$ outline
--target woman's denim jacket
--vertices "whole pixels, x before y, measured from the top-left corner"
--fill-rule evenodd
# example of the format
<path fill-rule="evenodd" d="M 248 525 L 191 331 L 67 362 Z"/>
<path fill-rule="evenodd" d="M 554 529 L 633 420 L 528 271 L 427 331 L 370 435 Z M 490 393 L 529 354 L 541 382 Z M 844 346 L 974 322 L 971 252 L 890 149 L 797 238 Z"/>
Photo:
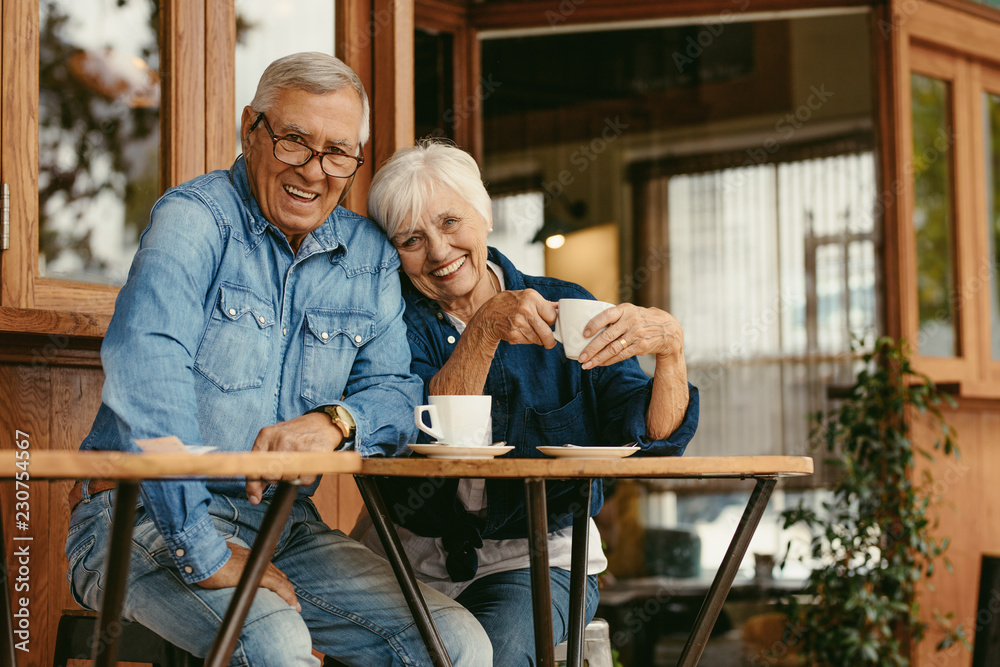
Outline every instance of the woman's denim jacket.
<path fill-rule="evenodd" d="M 340 207 L 293 252 L 284 235 L 264 218 L 249 189 L 242 158 L 229 171 L 215 171 L 171 189 L 154 206 L 100 352 L 106 376 L 99 413 L 81 449 L 137 451 L 134 440 L 172 435 L 188 445 L 210 445 L 224 452 L 249 451 L 262 427 L 300 416 L 316 406 L 343 403 L 358 424 L 354 448 L 364 455 L 393 455 L 414 436 L 413 406 L 421 397 L 421 381 L 409 372 L 410 358 L 402 315 L 397 253 L 371 221 Z M 207 578 L 224 564 L 230 552 L 208 516 L 209 492 L 246 497 L 243 480 L 144 482 L 140 499 L 162 534 L 182 577 L 190 583 Z"/>
<path fill-rule="evenodd" d="M 638 441 L 643 449 L 637 455 L 669 456 L 682 454 L 697 428 L 699 409 L 698 389 L 690 385 L 690 400 L 683 422 L 666 440 L 646 440 L 646 415 L 653 383 L 633 358 L 611 366 L 584 371 L 579 363 L 565 358 L 561 344 L 550 350 L 538 345 L 512 345 L 501 341 L 488 374 L 484 393 L 492 396 L 493 439 L 516 447 L 506 457 L 541 458 L 537 445 L 619 445 Z M 447 566 L 454 581 L 468 580 L 476 571 L 475 551 L 483 538 L 502 539 L 527 537 L 523 481 L 494 479 L 486 480 L 487 514 L 485 521 L 466 512 L 456 496 L 457 480 L 396 479 L 380 484 L 396 522 L 423 536 L 441 537 L 449 553 Z M 434 301 L 424 296 L 403 276 L 403 296 L 406 303 L 405 319 L 412 357 L 411 370 L 423 378 L 425 386 L 450 357 L 460 335 Z M 523 275 L 495 248 L 489 248 L 489 259 L 503 267 L 507 290 L 533 289 L 552 302 L 564 297 L 594 299 L 584 288 L 561 280 Z M 572 503 L 579 496 L 577 483 L 550 481 L 547 486 L 548 529 L 555 530 L 570 524 Z M 602 483 L 594 482 L 591 514 L 596 514 L 603 502 Z"/>

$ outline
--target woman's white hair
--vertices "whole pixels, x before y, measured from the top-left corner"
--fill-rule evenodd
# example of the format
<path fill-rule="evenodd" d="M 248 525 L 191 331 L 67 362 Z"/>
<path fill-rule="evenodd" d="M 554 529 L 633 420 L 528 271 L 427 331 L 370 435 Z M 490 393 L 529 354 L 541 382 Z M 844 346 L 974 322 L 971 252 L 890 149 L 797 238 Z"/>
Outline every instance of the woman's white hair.
<path fill-rule="evenodd" d="M 319 52 L 300 52 L 277 59 L 268 66 L 261 76 L 254 97 L 249 106 L 258 113 L 270 112 L 281 90 L 287 89 L 302 90 L 311 94 L 321 95 L 337 91 L 349 86 L 358 94 L 362 104 L 361 126 L 358 141 L 359 146 L 365 145 L 369 137 L 370 111 L 369 101 L 363 85 L 357 74 L 341 60 L 331 55 Z"/>
<path fill-rule="evenodd" d="M 433 196 L 435 188 L 447 188 L 465 199 L 487 221 L 491 221 L 491 200 L 482 179 L 479 167 L 471 155 L 446 140 L 428 138 L 418 140 L 415 146 L 398 149 L 379 169 L 371 182 L 367 202 L 368 216 L 378 224 L 390 239 L 399 234 L 409 216 L 411 229 Z"/>

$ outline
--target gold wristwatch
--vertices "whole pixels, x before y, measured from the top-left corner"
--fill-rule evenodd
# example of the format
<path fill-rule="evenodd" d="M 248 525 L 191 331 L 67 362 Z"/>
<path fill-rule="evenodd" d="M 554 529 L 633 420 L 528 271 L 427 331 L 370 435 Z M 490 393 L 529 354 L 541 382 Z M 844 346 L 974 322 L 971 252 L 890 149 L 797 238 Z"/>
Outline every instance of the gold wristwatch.
<path fill-rule="evenodd" d="M 347 441 L 355 437 L 356 429 L 356 425 L 354 419 L 346 408 L 340 404 L 333 406 L 324 406 L 316 411 L 321 411 L 328 415 L 333 423 L 343 434 L 343 441 Z"/>

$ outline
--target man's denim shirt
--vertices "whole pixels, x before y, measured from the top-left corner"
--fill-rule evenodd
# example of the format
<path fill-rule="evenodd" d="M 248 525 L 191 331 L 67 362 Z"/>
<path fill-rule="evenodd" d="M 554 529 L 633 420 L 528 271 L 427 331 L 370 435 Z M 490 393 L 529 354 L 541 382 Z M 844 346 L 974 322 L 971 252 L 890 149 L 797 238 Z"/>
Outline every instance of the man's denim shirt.
<path fill-rule="evenodd" d="M 215 171 L 171 189 L 155 204 L 100 352 L 106 376 L 100 410 L 81 449 L 137 451 L 134 440 L 173 435 L 188 445 L 210 445 L 223 452 L 249 452 L 261 427 L 298 417 L 318 405 L 345 404 L 357 423 L 353 447 L 364 455 L 392 455 L 414 437 L 413 406 L 421 399 L 421 380 L 409 372 L 410 358 L 402 315 L 397 253 L 370 220 L 338 207 L 322 225 L 305 238 L 295 256 L 284 235 L 264 218 L 250 191 L 242 158 L 229 171 Z M 183 579 L 190 583 L 208 578 L 225 564 L 229 551 L 207 512 L 210 492 L 245 498 L 244 480 L 143 482 L 141 500 L 163 536 Z"/>
<path fill-rule="evenodd" d="M 583 371 L 579 362 L 566 359 L 560 344 L 550 351 L 539 345 L 512 345 L 502 341 L 497 348 L 483 392 L 493 397 L 492 413 L 493 439 L 516 447 L 506 457 L 545 458 L 535 447 L 542 445 L 620 445 L 637 441 L 643 449 L 637 455 L 680 456 L 696 431 L 699 415 L 698 389 L 689 385 L 689 403 L 682 424 L 664 440 L 649 440 L 646 436 L 646 416 L 653 386 L 634 358 L 606 367 Z M 504 539 L 527 537 L 523 483 L 519 480 L 488 479 L 486 483 L 487 515 L 485 521 L 464 512 L 455 499 L 456 483 L 452 480 L 429 486 L 424 479 L 396 478 L 379 486 L 396 521 L 416 533 L 430 537 L 442 537 L 449 554 L 448 567 L 455 581 L 458 570 L 467 575 L 476 572 L 472 549 L 481 545 L 481 538 Z M 403 293 L 407 305 L 405 314 L 412 357 L 411 369 L 428 383 L 450 357 L 460 336 L 435 301 L 423 295 L 404 276 Z M 589 292 L 578 285 L 553 278 L 524 275 L 494 248 L 489 248 L 489 259 L 502 267 L 507 290 L 535 289 L 546 299 L 574 298 L 593 299 Z M 550 531 L 566 526 L 571 519 L 569 508 L 577 501 L 578 484 L 551 480 L 546 487 Z M 591 514 L 599 510 L 603 501 L 601 481 L 594 481 Z M 429 498 L 428 486 L 436 487 Z"/>

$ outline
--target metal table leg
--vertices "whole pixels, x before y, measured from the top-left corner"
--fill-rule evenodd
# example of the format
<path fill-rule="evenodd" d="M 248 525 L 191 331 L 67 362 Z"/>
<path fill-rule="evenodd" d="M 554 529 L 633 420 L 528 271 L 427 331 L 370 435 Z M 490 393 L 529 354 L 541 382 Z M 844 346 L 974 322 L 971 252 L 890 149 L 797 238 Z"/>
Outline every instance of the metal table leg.
<path fill-rule="evenodd" d="M 550 575 L 549 567 L 547 517 L 545 482 L 544 478 L 525 478 L 529 549 L 529 558 L 533 613 L 536 660 L 538 667 L 551 667 L 555 666 Z"/>
<path fill-rule="evenodd" d="M 715 623 L 757 526 L 764 512 L 776 482 L 774 478 L 758 478 L 746 508 L 725 556 L 700 610 L 691 633 L 678 662 L 678 667 L 695 667 L 700 659 L 712 629 Z"/>
<path fill-rule="evenodd" d="M 94 636 L 95 667 L 110 667 L 117 664 L 118 640 L 120 634 L 121 612 L 127 584 L 127 577 L 131 552 L 131 538 L 133 533 L 136 506 L 139 490 L 139 480 L 119 480 L 116 484 L 110 542 L 105 567 L 106 579 L 107 583 L 102 601 Z"/>
<path fill-rule="evenodd" d="M 275 547 L 297 497 L 300 485 L 298 480 L 279 482 L 253 544 L 242 574 L 207 657 L 204 662 L 205 667 L 223 667 L 228 664 L 242 630 L 244 622 L 257 592 L 264 572 L 273 555 Z"/>
<path fill-rule="evenodd" d="M 592 479 L 580 480 L 580 503 L 573 516 L 569 618 L 569 628 L 567 652 L 567 667 L 582 667 L 585 629 L 587 570 L 591 498 L 592 494 Z"/>
<path fill-rule="evenodd" d="M 357 475 L 355 479 L 362 497 L 415 622 L 417 625 L 434 667 L 451 667 L 452 663 L 429 610 L 419 588 L 411 566 L 408 560 L 375 481 L 373 477 Z"/>

